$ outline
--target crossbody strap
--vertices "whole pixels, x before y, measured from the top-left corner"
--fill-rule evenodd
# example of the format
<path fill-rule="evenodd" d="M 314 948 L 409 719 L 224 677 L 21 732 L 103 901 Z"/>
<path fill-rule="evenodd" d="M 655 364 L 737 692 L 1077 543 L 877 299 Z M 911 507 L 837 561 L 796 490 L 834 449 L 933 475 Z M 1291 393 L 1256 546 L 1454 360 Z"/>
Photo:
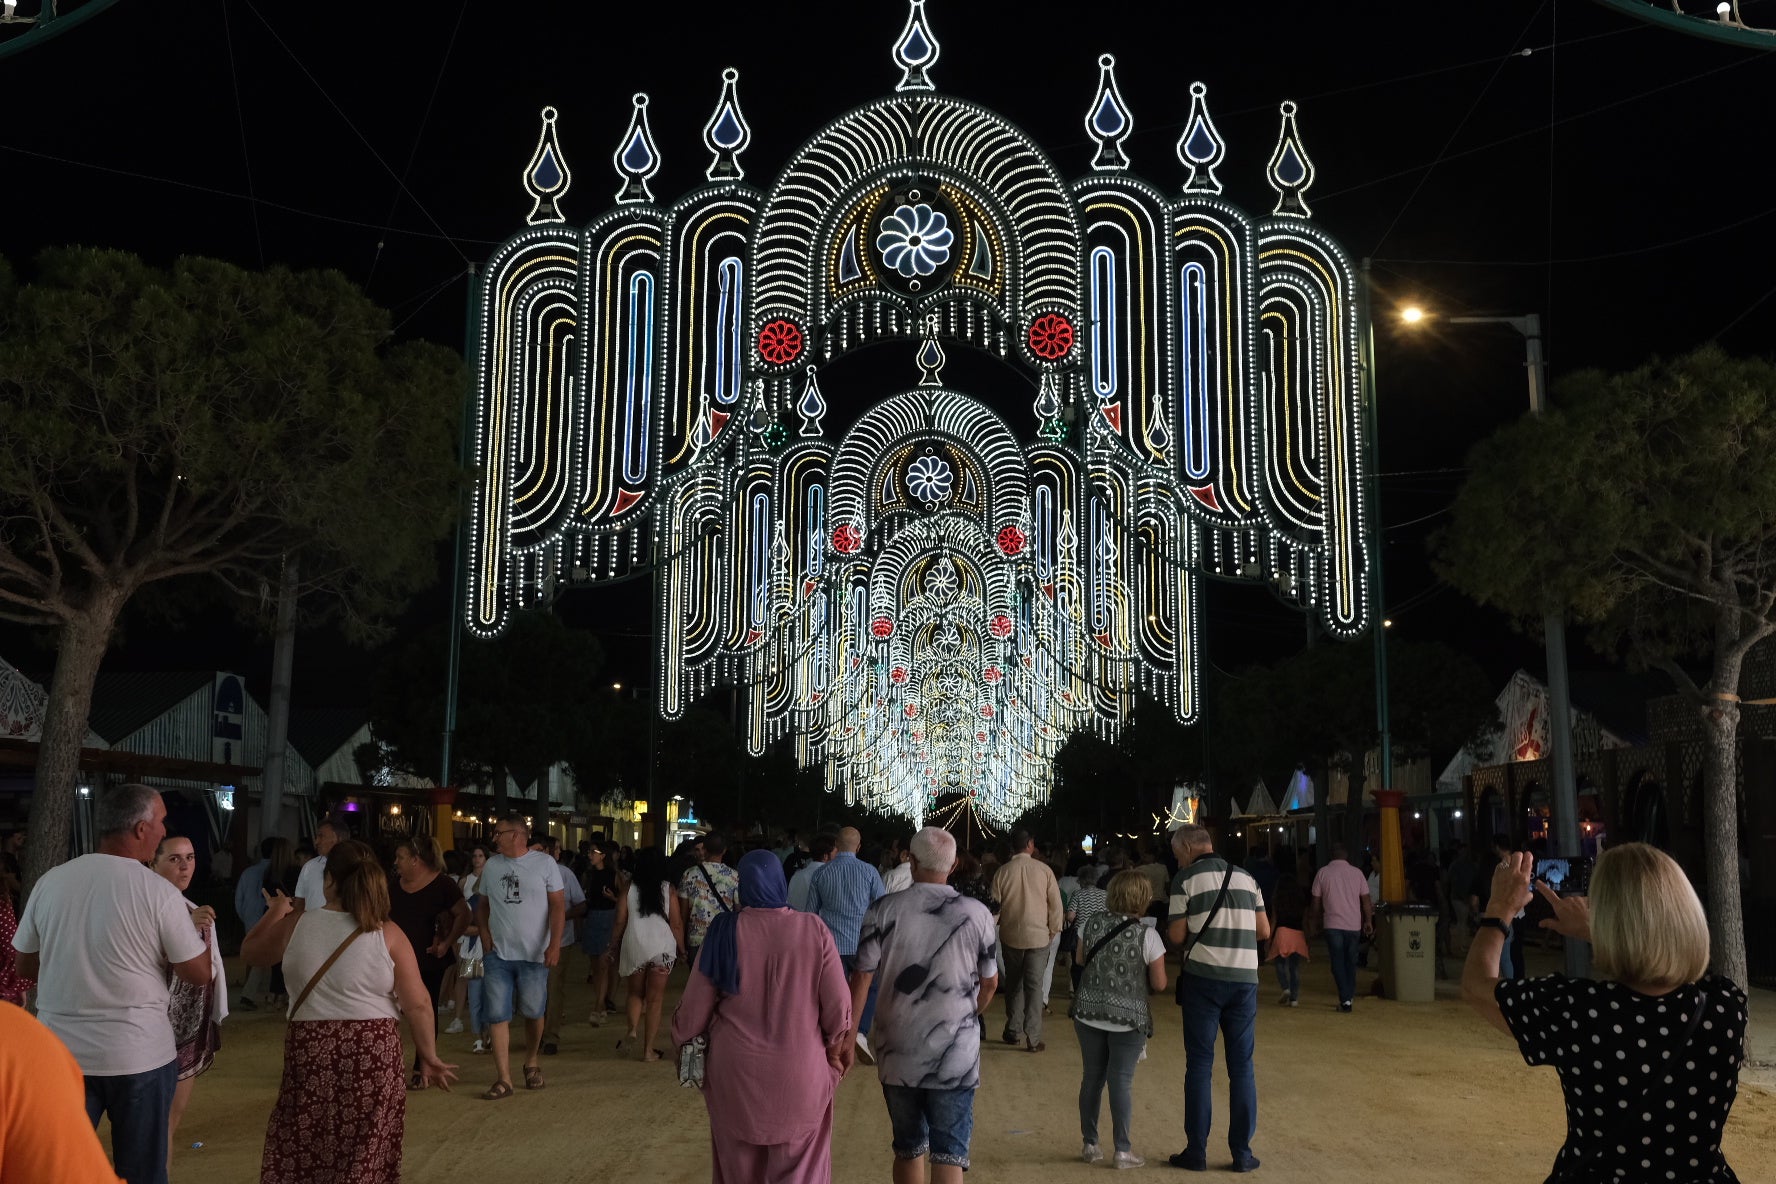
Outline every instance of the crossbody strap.
<path fill-rule="evenodd" d="M 1213 905 L 1202 926 L 1194 935 L 1187 935 L 1182 961 L 1188 961 L 1202 934 L 1212 926 L 1225 901 L 1233 869 L 1232 864 L 1228 863 L 1223 879 Z"/>
<path fill-rule="evenodd" d="M 1096 942 L 1092 946 L 1080 964 L 1082 968 L 1089 964 L 1101 950 L 1105 946 L 1121 932 L 1138 923 L 1138 918 L 1127 918 L 1114 927 Z"/>
<path fill-rule="evenodd" d="M 727 904 L 706 868 L 701 862 L 696 865 L 698 871 L 702 876 L 709 887 L 713 896 L 723 912 L 733 912 L 734 910 Z"/>
<path fill-rule="evenodd" d="M 305 986 L 290 1011 L 289 1018 L 294 1019 L 308 997 L 328 971 L 351 944 L 359 937 L 368 931 L 359 927 L 346 937 L 323 963 Z"/>

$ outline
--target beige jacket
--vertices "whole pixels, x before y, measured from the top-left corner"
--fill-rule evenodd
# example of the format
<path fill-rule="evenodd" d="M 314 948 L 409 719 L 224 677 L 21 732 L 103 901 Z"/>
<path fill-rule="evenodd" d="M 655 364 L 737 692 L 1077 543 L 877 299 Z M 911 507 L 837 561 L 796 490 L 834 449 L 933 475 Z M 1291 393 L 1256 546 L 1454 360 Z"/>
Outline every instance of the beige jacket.
<path fill-rule="evenodd" d="M 998 870 L 993 880 L 993 893 L 1000 905 L 998 918 L 1002 946 L 1014 949 L 1036 949 L 1046 947 L 1052 938 L 1061 932 L 1064 920 L 1061 896 L 1055 875 L 1047 864 L 1020 852 Z"/>

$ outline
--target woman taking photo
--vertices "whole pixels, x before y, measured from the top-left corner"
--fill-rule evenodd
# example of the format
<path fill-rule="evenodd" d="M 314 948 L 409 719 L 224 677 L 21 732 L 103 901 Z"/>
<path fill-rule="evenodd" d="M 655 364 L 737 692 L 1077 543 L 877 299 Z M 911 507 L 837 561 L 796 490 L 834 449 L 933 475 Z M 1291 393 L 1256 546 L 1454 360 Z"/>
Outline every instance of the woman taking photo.
<path fill-rule="evenodd" d="M 1151 900 L 1151 882 L 1140 870 L 1122 870 L 1109 881 L 1104 909 L 1080 921 L 1078 951 L 1082 972 L 1071 1010 L 1084 1064 L 1079 1097 L 1083 1161 L 1096 1164 L 1104 1158 L 1099 1142 L 1098 1121 L 1102 1097 L 1108 1080 L 1116 1168 L 1138 1168 L 1146 1162 L 1131 1149 L 1132 1077 L 1153 1029 L 1147 994 L 1166 988 L 1165 945 L 1155 926 L 1140 924 Z"/>
<path fill-rule="evenodd" d="M 628 981 L 626 1004 L 628 1027 L 626 1036 L 617 1042 L 617 1052 L 624 1052 L 640 1038 L 645 1011 L 645 1039 L 641 1040 L 640 1060 L 659 1061 L 662 1055 L 655 1047 L 666 984 L 677 957 L 684 947 L 684 931 L 679 898 L 673 886 L 670 861 L 660 850 L 650 848 L 637 853 L 635 874 L 626 894 L 620 895 L 610 948 L 603 957 L 617 960 L 619 975 Z"/>
<path fill-rule="evenodd" d="M 215 910 L 208 906 L 198 906 L 187 899 L 193 922 L 210 953 L 212 972 L 210 981 L 202 988 L 174 978 L 169 997 L 169 1016 L 174 1034 L 178 1064 L 177 1082 L 169 1114 L 169 1165 L 179 1123 L 192 1095 L 196 1079 L 212 1066 L 215 1052 L 220 1048 L 218 1024 L 227 1016 L 226 979 L 215 931 Z M 183 894 L 188 891 L 196 868 L 196 856 L 189 838 L 169 836 L 162 839 L 152 863 L 153 870 Z"/>
<path fill-rule="evenodd" d="M 699 1035 L 707 1037 L 705 1098 L 710 1120 L 714 1181 L 814 1184 L 831 1180 L 831 1144 L 834 1090 L 841 1076 L 836 1045 L 850 1028 L 850 994 L 830 931 L 818 915 L 790 910 L 782 862 L 768 849 L 747 854 L 739 864 L 739 910 L 713 919 L 671 1026 L 673 1045 L 683 1045 Z"/>
<path fill-rule="evenodd" d="M 242 955 L 251 966 L 282 960 L 293 999 L 286 1031 L 284 1073 L 267 1129 L 261 1171 L 261 1184 L 393 1184 L 400 1179 L 406 1103 L 399 1022 L 404 1013 L 417 1049 L 422 1083 L 448 1089 L 456 1069 L 436 1056 L 432 1005 L 408 939 L 389 917 L 388 879 L 368 845 L 347 839 L 332 848 L 324 872 L 325 907 L 294 914 L 289 896 L 268 894 L 268 911 L 243 942 Z"/>
<path fill-rule="evenodd" d="M 1548 1184 L 1587 1184 L 1592 1181 L 1734 1182 L 1737 1178 L 1720 1153 L 1721 1134 L 1736 1095 L 1738 1069 L 1744 1060 L 1747 997 L 1735 984 L 1707 971 L 1710 949 L 1706 915 L 1688 879 L 1676 863 L 1653 847 L 1631 842 L 1600 855 L 1586 897 L 1560 897 L 1544 883 L 1537 887 L 1555 914 L 1541 926 L 1591 944 L 1597 981 L 1556 974 L 1536 979 L 1499 981 L 1500 954 L 1516 915 L 1531 902 L 1534 855 L 1514 852 L 1501 861 L 1464 970 L 1463 996 L 1488 1022 L 1513 1036 L 1529 1066 L 1554 1065 L 1566 1100 L 1567 1137 L 1556 1158 Z"/>
<path fill-rule="evenodd" d="M 389 882 L 389 917 L 406 937 L 414 952 L 421 979 L 429 998 L 437 1002 L 446 972 L 456 961 L 455 943 L 472 921 L 460 884 L 442 872 L 442 852 L 436 839 L 430 837 L 402 839 L 398 844 L 394 856 L 394 873 Z M 408 1088 L 415 1091 L 425 1089 L 416 1052 Z"/>

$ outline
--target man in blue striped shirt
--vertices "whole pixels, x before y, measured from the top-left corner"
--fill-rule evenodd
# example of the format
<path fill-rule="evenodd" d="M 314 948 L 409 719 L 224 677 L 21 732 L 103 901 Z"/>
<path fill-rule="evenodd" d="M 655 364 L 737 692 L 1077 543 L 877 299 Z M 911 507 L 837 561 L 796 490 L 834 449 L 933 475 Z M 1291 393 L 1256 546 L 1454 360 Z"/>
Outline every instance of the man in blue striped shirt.
<path fill-rule="evenodd" d="M 808 887 L 807 910 L 820 916 L 831 932 L 844 969 L 849 977 L 854 972 L 859 933 L 864 914 L 873 902 L 885 894 L 884 881 L 875 867 L 857 858 L 862 836 L 855 828 L 847 827 L 838 833 L 836 851 L 831 860 L 812 875 Z M 857 1020 L 857 1051 L 866 1064 L 873 1063 L 873 1057 L 866 1038 L 874 1014 L 877 990 L 873 981 L 862 1013 Z"/>
<path fill-rule="evenodd" d="M 1174 1167 L 1204 1171 L 1211 1119 L 1211 1085 L 1217 1032 L 1224 1036 L 1230 1103 L 1228 1142 L 1235 1172 L 1253 1171 L 1260 1165 L 1249 1144 L 1256 1127 L 1257 1096 L 1252 1063 L 1258 977 L 1258 944 L 1271 936 L 1269 922 L 1256 880 L 1214 852 L 1212 838 L 1206 828 L 1187 824 L 1174 832 L 1172 842 L 1180 867 L 1171 887 L 1168 936 L 1173 946 L 1186 946 L 1177 992 L 1182 1012 L 1187 1059 L 1185 1088 L 1187 1148 L 1169 1158 Z"/>

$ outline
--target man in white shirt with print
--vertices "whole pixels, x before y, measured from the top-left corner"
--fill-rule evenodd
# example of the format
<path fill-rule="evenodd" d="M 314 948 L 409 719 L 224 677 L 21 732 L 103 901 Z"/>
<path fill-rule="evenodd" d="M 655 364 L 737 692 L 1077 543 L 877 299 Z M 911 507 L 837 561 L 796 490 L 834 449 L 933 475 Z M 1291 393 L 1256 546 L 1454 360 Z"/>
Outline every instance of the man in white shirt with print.
<path fill-rule="evenodd" d="M 544 1033 L 550 969 L 559 963 L 565 923 L 565 891 L 558 863 L 544 851 L 528 851 L 529 824 L 522 816 L 508 814 L 499 820 L 493 833 L 498 853 L 485 863 L 476 920 L 484 942 L 483 1011 L 489 1027 L 497 1079 L 482 1099 L 501 1100 L 514 1093 L 509 1061 L 510 1023 L 516 1010 L 526 1020 L 527 1056 L 523 1064 L 525 1086 L 532 1090 L 545 1087 L 539 1059 Z"/>
<path fill-rule="evenodd" d="M 95 814 L 100 850 L 55 867 L 38 882 L 20 918 L 14 941 L 21 976 L 39 979 L 39 1019 L 70 1049 L 84 1074 L 86 1111 L 95 1125 L 103 1114 L 111 1119 L 114 1168 L 130 1184 L 167 1184 L 168 1119 L 178 1075 L 174 1036 L 168 1016 L 169 973 L 198 987 L 210 983 L 212 961 L 185 901 L 172 884 L 146 867 L 165 834 L 165 807 L 159 792 L 144 785 L 123 785 L 103 795 Z"/>
<path fill-rule="evenodd" d="M 294 898 L 295 910 L 299 913 L 305 910 L 318 910 L 325 907 L 324 874 L 328 855 L 338 842 L 350 836 L 343 824 L 324 819 L 317 827 L 314 839 L 317 856 L 304 863 L 299 874 Z"/>

